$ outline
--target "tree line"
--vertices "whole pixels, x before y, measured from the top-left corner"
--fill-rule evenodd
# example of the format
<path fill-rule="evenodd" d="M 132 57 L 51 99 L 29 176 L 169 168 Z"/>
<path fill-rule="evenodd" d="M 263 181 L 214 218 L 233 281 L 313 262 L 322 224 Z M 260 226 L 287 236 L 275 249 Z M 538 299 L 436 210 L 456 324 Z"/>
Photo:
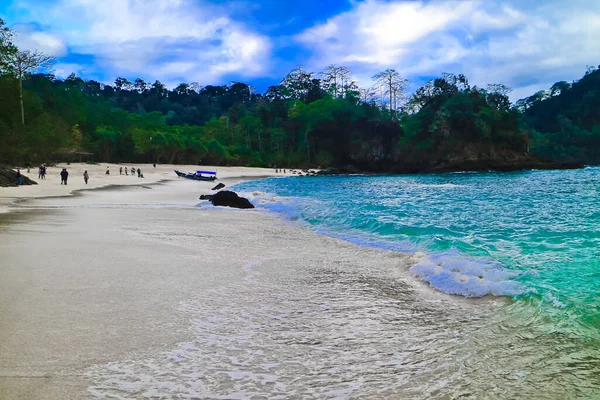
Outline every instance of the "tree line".
<path fill-rule="evenodd" d="M 262 166 L 324 167 L 349 165 L 361 170 L 388 171 L 426 158 L 431 161 L 470 149 L 478 153 L 523 152 L 533 151 L 546 158 L 598 157 L 597 153 L 573 149 L 592 143 L 598 135 L 597 96 L 588 94 L 590 85 L 599 88 L 598 71 L 592 69 L 580 82 L 552 89 L 555 95 L 535 95 L 512 106 L 508 97 L 509 89 L 499 83 L 482 88 L 471 86 L 464 75 L 445 74 L 426 83 L 410 96 L 406 96 L 407 81 L 394 68 L 374 74 L 372 87 L 360 88 L 346 66 L 330 65 L 317 75 L 298 67 L 263 93 L 257 93 L 252 86 L 242 82 L 202 86 L 195 83 L 182 83 L 170 90 L 158 80 L 151 84 L 139 78 L 133 81 L 120 77 L 112 85 L 82 79 L 73 74 L 64 80 L 38 71 L 52 62 L 52 58 L 38 52 L 21 51 L 14 45 L 12 33 L 0 19 L 0 161 L 11 163 L 76 160 L 88 152 L 95 161 L 112 162 L 129 161 L 146 162 Z M 569 110 L 550 121 L 544 116 L 557 108 Z M 580 116 L 577 110 L 585 105 Z"/>

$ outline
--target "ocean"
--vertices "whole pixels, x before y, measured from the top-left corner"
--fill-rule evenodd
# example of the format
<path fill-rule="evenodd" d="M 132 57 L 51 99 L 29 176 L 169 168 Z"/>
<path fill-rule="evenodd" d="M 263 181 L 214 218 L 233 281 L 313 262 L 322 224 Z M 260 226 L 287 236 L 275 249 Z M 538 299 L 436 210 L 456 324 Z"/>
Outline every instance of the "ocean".
<path fill-rule="evenodd" d="M 320 233 L 337 237 L 362 245 L 423 255 L 410 271 L 436 290 L 449 294 L 468 297 L 507 296 L 517 304 L 547 315 L 550 327 L 596 337 L 600 328 L 600 168 L 587 168 L 582 170 L 466 173 L 450 173 L 431 175 L 302 177 L 279 178 L 244 182 L 234 188 L 250 196 L 258 206 L 278 213 L 283 217 L 308 226 Z"/>

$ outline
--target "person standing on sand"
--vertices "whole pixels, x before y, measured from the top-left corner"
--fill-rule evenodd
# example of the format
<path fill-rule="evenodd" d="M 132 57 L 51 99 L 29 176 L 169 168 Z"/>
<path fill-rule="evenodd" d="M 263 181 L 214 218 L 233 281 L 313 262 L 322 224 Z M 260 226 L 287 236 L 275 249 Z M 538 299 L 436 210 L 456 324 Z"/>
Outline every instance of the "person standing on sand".
<path fill-rule="evenodd" d="M 83 176 L 85 183 L 87 186 L 89 177 L 87 170 L 85 172 L 84 170 Z"/>
<path fill-rule="evenodd" d="M 110 171 L 108 165 L 106 171 L 105 175 L 110 175 Z"/>
<path fill-rule="evenodd" d="M 156 168 L 156 163 L 153 163 L 153 167 Z"/>
<path fill-rule="evenodd" d="M 134 176 L 135 176 L 135 168 L 133 167 L 131 167 L 131 175 Z"/>
<path fill-rule="evenodd" d="M 23 184 L 23 180 L 21 172 L 19 168 L 18 167 L 16 173 L 17 171 L 16 182 L 17 186 L 21 185 Z"/>
<path fill-rule="evenodd" d="M 138 167 L 137 171 L 138 179 L 141 175 L 141 169 L 139 168 Z"/>
<path fill-rule="evenodd" d="M 129 172 L 127 167 L 125 167 L 124 172 L 125 170 L 125 174 L 126 176 L 129 175 Z"/>
<path fill-rule="evenodd" d="M 120 175 L 122 175 L 123 171 L 123 167 L 120 167 L 119 170 Z"/>
<path fill-rule="evenodd" d="M 63 168 L 60 174 L 61 176 L 61 186 L 64 182 L 64 185 L 67 185 L 68 173 L 66 169 L 67 168 Z"/>

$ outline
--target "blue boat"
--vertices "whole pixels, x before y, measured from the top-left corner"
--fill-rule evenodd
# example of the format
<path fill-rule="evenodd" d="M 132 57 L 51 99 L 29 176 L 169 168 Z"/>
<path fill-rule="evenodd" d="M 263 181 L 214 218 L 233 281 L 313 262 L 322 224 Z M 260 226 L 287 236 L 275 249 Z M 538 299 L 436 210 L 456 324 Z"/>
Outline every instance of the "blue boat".
<path fill-rule="evenodd" d="M 180 177 L 181 177 L 193 180 L 204 181 L 213 181 L 217 179 L 216 174 L 216 172 L 210 171 L 204 171 L 198 170 L 194 173 L 190 172 L 186 173 L 176 170 L 175 169 L 175 173 Z"/>

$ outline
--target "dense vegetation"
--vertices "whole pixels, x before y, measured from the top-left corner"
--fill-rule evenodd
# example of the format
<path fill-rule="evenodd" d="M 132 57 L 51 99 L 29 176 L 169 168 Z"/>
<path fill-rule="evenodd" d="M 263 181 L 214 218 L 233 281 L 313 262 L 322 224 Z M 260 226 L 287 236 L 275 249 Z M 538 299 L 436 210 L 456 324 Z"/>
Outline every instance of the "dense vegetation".
<path fill-rule="evenodd" d="M 556 83 L 548 90 L 538 92 L 531 96 L 516 103 L 516 108 L 523 112 L 526 125 L 532 133 L 531 150 L 544 157 L 556 160 L 575 161 L 592 164 L 600 164 L 600 69 L 589 68 L 584 77 L 578 81 L 571 83 L 563 81 Z"/>
<path fill-rule="evenodd" d="M 123 161 L 262 166 L 348 166 L 358 170 L 391 171 L 433 170 L 437 166 L 460 169 L 460 164 L 472 160 L 528 157 L 528 147 L 549 159 L 598 161 L 600 82 L 598 71 L 591 71 L 580 81 L 572 85 L 559 83 L 548 96 L 537 94 L 511 108 L 507 87 L 492 84 L 486 88 L 471 87 L 463 75 L 448 74 L 427 83 L 408 98 L 403 95 L 406 82 L 393 69 L 374 75 L 374 89 L 359 89 L 352 80 L 350 72 L 345 67 L 329 66 L 319 77 L 298 67 L 263 94 L 255 93 L 251 86 L 241 82 L 218 86 L 183 83 L 171 90 L 158 81 L 150 84 L 138 78 L 134 82 L 118 77 L 112 85 L 82 79 L 74 75 L 62 80 L 48 74 L 36 73 L 49 59 L 24 70 L 21 60 L 44 56 L 38 53 L 22 52 L 11 44 L 11 31 L 4 29 L 0 39 L 0 161 L 11 163 L 88 159 L 117 162 Z"/>

